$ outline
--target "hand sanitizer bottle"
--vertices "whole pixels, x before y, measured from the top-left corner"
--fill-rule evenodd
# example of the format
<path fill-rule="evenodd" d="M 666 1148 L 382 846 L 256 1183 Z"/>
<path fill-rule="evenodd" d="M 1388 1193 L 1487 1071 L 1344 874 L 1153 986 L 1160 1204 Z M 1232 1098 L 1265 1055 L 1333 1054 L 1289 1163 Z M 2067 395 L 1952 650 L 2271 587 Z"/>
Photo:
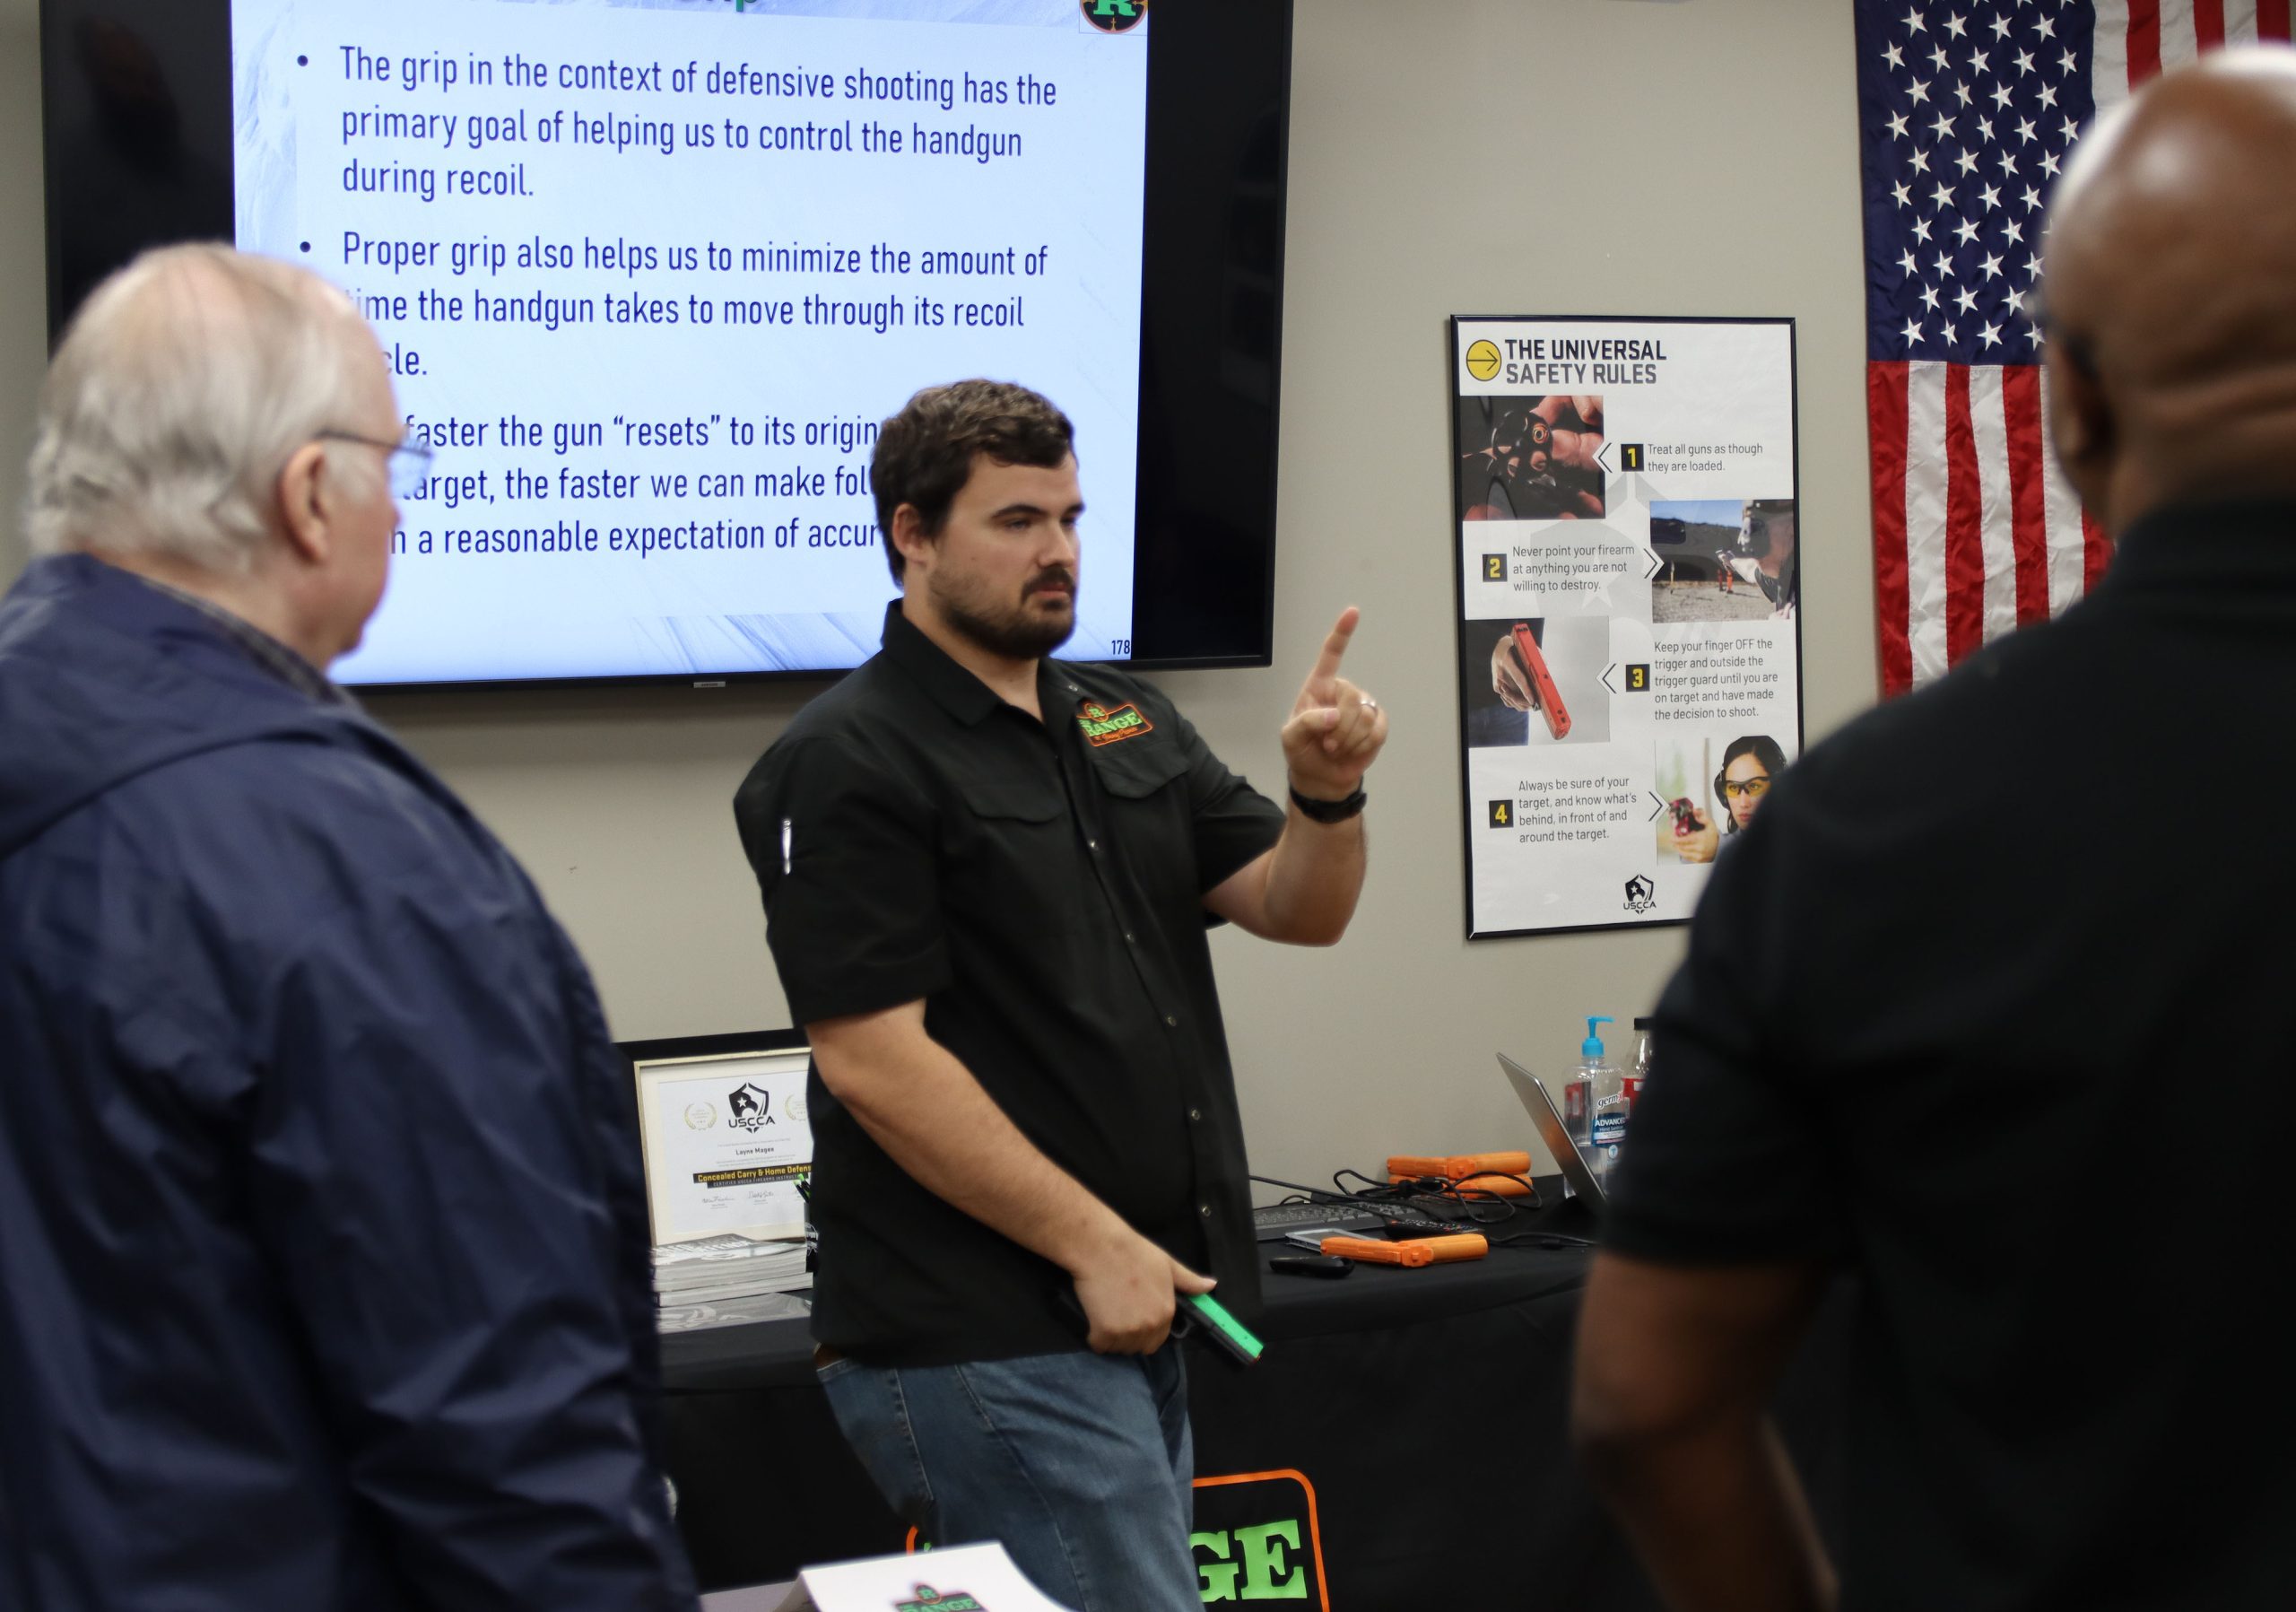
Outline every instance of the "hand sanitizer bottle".
<path fill-rule="evenodd" d="M 1588 1018 L 1590 1039 L 1582 1044 L 1582 1060 L 1563 1086 L 1563 1118 L 1566 1133 L 1582 1155 L 1592 1158 L 1591 1118 L 1593 1084 L 1589 1070 L 1598 1067 L 1603 1045 L 1592 1037 L 1594 1024 L 1613 1022 L 1606 1018 Z"/>
<path fill-rule="evenodd" d="M 1589 1137 L 1587 1150 L 1589 1165 L 1599 1181 L 1607 1177 L 1627 1133 L 1628 1103 L 1623 1070 L 1608 1059 L 1597 1026 L 1615 1022 L 1606 1015 L 1588 1017 L 1588 1034 L 1583 1044 L 1577 1078 L 1587 1082 Z"/>

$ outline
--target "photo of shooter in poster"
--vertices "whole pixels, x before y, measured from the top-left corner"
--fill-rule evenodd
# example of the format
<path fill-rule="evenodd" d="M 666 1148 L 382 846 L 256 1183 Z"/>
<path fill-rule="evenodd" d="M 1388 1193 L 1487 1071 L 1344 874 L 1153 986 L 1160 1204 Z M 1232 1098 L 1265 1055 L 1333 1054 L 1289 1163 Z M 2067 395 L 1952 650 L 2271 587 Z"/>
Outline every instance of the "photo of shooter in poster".
<path fill-rule="evenodd" d="M 1652 580 L 1653 623 L 1793 619 L 1798 606 L 1798 526 L 1796 502 L 1789 499 L 1654 501 L 1649 505 L 1650 549 L 1661 563 Z"/>
<path fill-rule="evenodd" d="M 1600 519 L 1605 513 L 1605 473 L 1597 458 L 1603 448 L 1604 399 L 1597 396 L 1555 394 L 1522 396 L 1467 396 L 1458 398 L 1459 501 L 1464 518 L 1470 520 Z"/>
<path fill-rule="evenodd" d="M 1785 751 L 1777 740 L 1767 735 L 1744 735 L 1731 741 L 1723 750 L 1721 762 L 1708 788 L 1702 779 L 1694 786 L 1682 777 L 1688 745 L 1661 745 L 1655 771 L 1661 788 L 1674 792 L 1668 802 L 1670 812 L 1658 817 L 1662 850 L 1670 850 L 1680 863 L 1711 863 L 1727 839 L 1744 831 L 1760 810 L 1772 785 L 1788 764 Z M 1702 757 L 1709 745 L 1697 740 L 1694 746 Z"/>

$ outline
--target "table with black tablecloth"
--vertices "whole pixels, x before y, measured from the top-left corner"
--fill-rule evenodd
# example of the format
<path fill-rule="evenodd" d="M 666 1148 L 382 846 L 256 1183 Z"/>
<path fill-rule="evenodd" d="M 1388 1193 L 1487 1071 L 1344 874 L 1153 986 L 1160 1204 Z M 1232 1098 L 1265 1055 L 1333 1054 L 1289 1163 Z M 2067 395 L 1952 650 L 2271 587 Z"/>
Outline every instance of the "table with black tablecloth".
<path fill-rule="evenodd" d="M 1485 1260 L 1409 1270 L 1364 1265 L 1343 1280 L 1265 1274 L 1265 1357 L 1248 1369 L 1191 1343 L 1190 1400 L 1196 1442 L 1196 1556 L 1210 1600 L 1297 1599 L 1345 1612 L 1394 1612 L 1495 1600 L 1586 1612 L 1657 1605 L 1622 1540 L 1601 1512 L 1570 1455 L 1566 1425 L 1572 1336 L 1588 1254 L 1584 1248 L 1496 1247 Z M 806 1323 L 788 1320 L 665 1337 L 671 1469 L 681 1496 L 679 1519 L 705 1589 L 786 1579 L 801 1564 L 900 1550 L 907 1537 L 842 1442 L 813 1373 Z M 1839 1298 L 1826 1308 L 1780 1391 L 1779 1419 L 1810 1484 L 1822 1529 L 1837 1538 L 1842 1442 L 1838 1407 L 1846 1307 Z M 1492 1229 L 1496 1234 L 1587 1232 L 1581 1207 L 1566 1203 Z M 1538 1183 L 1552 1200 L 1560 1180 Z"/>

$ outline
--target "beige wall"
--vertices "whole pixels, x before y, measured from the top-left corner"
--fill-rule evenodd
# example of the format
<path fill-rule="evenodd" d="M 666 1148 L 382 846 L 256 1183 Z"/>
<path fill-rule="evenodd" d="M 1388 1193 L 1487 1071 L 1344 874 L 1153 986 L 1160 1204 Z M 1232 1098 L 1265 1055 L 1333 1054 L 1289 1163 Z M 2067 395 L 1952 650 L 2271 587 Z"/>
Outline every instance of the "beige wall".
<path fill-rule="evenodd" d="M 1860 249 L 1851 20 L 1835 0 L 1297 0 L 1275 669 L 1174 675 L 1166 683 L 1230 763 L 1272 785 L 1281 779 L 1274 734 L 1318 639 L 1344 603 L 1367 609 L 1350 668 L 1394 713 L 1394 739 L 1370 781 L 1374 869 L 1353 933 L 1333 952 L 1291 952 L 1224 932 L 1215 944 L 1256 1168 L 1305 1180 L 1385 1155 L 1527 1145 L 1527 1127 L 1491 1059 L 1502 1047 L 1551 1073 L 1575 1055 L 1582 1012 L 1643 1013 L 1681 949 L 1680 929 L 1464 943 L 1443 320 L 1452 312 L 1792 315 L 1799 324 L 1806 713 L 1813 739 L 1869 703 L 1875 692 L 1869 532 L 1865 496 Z M 522 856 L 594 965 L 617 1033 L 627 1038 L 741 1030 L 787 1023 L 727 807 L 735 784 L 809 689 L 401 697 L 376 706 Z M 0 31 L 0 490 L 12 508 L 40 343 L 36 84 L 27 30 Z M 25 4 L 0 0 L 0 30 Z"/>
<path fill-rule="evenodd" d="M 32 0 L 0 0 L 0 579 L 12 579 L 22 562 L 20 510 L 23 467 L 45 347 L 45 268 L 36 13 Z"/>

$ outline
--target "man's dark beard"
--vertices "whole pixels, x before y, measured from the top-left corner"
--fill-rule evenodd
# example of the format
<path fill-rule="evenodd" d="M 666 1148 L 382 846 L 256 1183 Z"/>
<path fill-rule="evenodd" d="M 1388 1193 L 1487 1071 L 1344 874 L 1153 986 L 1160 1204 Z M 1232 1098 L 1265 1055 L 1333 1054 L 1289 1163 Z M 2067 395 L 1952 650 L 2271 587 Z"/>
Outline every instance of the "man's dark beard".
<path fill-rule="evenodd" d="M 1074 634 L 1075 621 L 1074 609 L 1074 584 L 1073 575 L 1057 568 L 1034 579 L 1023 597 L 1022 608 L 996 618 L 972 609 L 970 602 L 946 592 L 939 592 L 938 602 L 943 617 L 955 631 L 979 647 L 1003 658 L 1019 660 L 1040 658 L 1064 644 Z M 1065 618 L 1042 618 L 1025 613 L 1026 600 L 1041 584 L 1054 579 L 1067 585 L 1073 606 Z"/>

